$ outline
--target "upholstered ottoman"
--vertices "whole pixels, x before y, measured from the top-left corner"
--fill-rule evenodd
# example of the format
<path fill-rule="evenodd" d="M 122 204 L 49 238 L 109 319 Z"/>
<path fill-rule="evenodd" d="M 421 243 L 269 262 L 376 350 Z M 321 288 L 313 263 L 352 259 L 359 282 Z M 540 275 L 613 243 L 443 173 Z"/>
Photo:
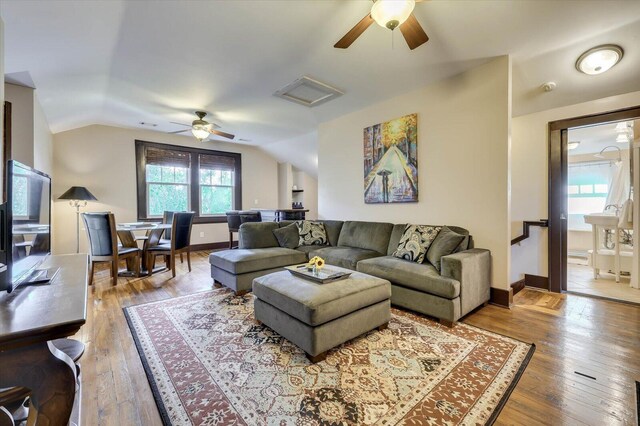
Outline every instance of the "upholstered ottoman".
<path fill-rule="evenodd" d="M 311 361 L 315 363 L 325 359 L 327 351 L 341 344 L 376 328 L 384 329 L 390 320 L 390 308 L 391 286 L 390 281 L 354 271 L 349 278 L 325 284 L 319 284 L 293 275 L 287 271 L 280 271 L 253 279 L 255 318 L 304 350 Z M 349 270 L 332 266 L 332 269 Z"/>

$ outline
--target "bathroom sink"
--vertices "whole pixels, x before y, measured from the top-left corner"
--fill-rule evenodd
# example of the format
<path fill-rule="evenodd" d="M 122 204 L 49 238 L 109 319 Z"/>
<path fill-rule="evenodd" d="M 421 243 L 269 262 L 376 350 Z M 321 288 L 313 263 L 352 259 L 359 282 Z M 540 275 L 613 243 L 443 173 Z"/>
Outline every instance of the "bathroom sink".
<path fill-rule="evenodd" d="M 585 223 L 594 225 L 607 226 L 615 227 L 619 222 L 619 217 L 613 213 L 608 212 L 604 213 L 595 213 L 584 215 L 584 219 Z"/>

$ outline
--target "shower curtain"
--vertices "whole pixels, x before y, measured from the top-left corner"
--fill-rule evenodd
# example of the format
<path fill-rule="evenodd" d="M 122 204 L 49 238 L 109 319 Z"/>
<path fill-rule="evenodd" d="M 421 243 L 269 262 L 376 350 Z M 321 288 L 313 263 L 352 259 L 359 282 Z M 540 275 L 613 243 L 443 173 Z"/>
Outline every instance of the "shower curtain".
<path fill-rule="evenodd" d="M 620 208 L 629 199 L 630 183 L 630 170 L 628 161 L 618 161 L 611 165 L 612 169 L 608 195 L 606 201 L 606 205 L 614 204 Z"/>

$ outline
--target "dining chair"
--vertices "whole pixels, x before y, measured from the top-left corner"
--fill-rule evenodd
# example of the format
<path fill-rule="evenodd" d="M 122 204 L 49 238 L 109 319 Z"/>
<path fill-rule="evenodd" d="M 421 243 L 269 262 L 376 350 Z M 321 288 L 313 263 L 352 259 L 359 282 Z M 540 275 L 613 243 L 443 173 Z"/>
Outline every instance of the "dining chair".
<path fill-rule="evenodd" d="M 173 217 L 170 242 L 149 247 L 146 252 L 146 262 L 148 275 L 152 275 L 156 256 L 168 256 L 173 277 L 176 276 L 175 262 L 176 256 L 186 252 L 189 273 L 191 272 L 190 243 L 193 220 L 196 212 L 174 212 Z"/>
<path fill-rule="evenodd" d="M 236 210 L 232 211 L 227 211 L 226 214 L 229 236 L 229 249 L 233 249 L 233 234 L 239 232 L 239 228 L 241 224 L 240 212 Z"/>
<path fill-rule="evenodd" d="M 111 270 L 112 284 L 116 286 L 118 277 L 118 265 L 120 260 L 131 258 L 135 258 L 135 275 L 138 277 L 139 273 L 141 254 L 140 249 L 132 247 L 119 247 L 114 215 L 110 212 L 103 212 L 99 213 L 83 213 L 82 216 L 89 239 L 90 259 L 89 285 L 93 285 L 94 269 L 95 263 L 106 262 L 111 262 Z"/>
<path fill-rule="evenodd" d="M 177 211 L 163 211 L 163 217 L 162 224 L 172 224 L 174 215 Z M 170 230 L 165 230 L 160 241 L 160 244 L 170 244 L 171 238 Z M 184 263 L 183 256 L 180 252 L 180 259 L 181 263 Z"/>

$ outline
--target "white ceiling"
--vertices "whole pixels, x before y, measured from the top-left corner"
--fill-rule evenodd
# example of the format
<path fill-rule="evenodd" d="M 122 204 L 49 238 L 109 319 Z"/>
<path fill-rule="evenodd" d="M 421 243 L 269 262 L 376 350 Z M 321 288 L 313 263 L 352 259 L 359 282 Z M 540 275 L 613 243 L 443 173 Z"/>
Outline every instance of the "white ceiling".
<path fill-rule="evenodd" d="M 609 123 L 600 125 L 571 129 L 568 132 L 568 141 L 580 141 L 578 148 L 569 151 L 570 156 L 585 154 L 593 154 L 598 153 L 607 146 L 615 146 L 623 150 L 629 149 L 629 143 L 620 143 L 616 142 L 617 133 L 615 128 L 618 123 Z"/>
<path fill-rule="evenodd" d="M 160 132 L 180 129 L 169 121 L 190 122 L 196 109 L 208 110 L 223 129 L 260 146 L 284 141 L 295 166 L 295 140 L 299 135 L 306 143 L 321 122 L 458 73 L 499 55 L 512 54 L 513 66 L 514 116 L 640 89 L 640 1 L 433 1 L 417 4 L 415 14 L 432 40 L 411 52 L 399 33 L 393 34 L 374 24 L 347 50 L 334 49 L 332 45 L 369 11 L 371 2 L 366 0 L 228 1 L 29 1 L 5 0 L 0 3 L 0 13 L 5 23 L 5 73 L 30 72 L 53 133 L 93 124 L 137 127 L 140 121 L 156 123 Z M 345 96 L 311 109 L 273 97 L 272 93 L 305 74 L 345 91 Z M 598 76 L 587 76 L 575 71 L 574 62 L 581 52 L 603 42 L 621 44 L 625 50 L 625 59 L 608 73 Z M 549 79 L 558 82 L 558 90 L 545 94 L 539 86 Z"/>

